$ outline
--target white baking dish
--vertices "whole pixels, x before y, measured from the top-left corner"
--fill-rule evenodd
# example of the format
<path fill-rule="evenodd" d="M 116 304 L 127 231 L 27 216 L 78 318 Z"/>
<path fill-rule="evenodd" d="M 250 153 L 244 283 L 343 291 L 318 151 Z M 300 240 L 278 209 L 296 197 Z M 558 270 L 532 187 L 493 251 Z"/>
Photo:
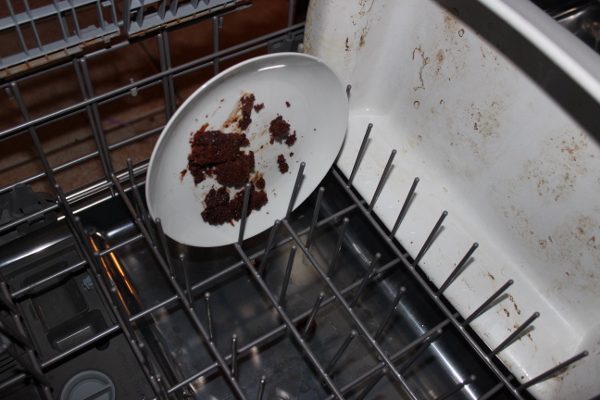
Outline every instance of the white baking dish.
<path fill-rule="evenodd" d="M 600 138 L 597 121 L 600 116 L 600 57 L 530 3 L 523 0 L 443 1 L 444 5 L 432 0 L 314 0 L 310 3 L 303 50 L 324 59 L 343 81 L 352 85 L 349 132 L 337 165 L 348 175 L 368 123 L 374 123 L 370 144 L 354 183 L 360 194 L 370 199 L 392 147 L 398 150 L 391 175 L 375 210 L 390 229 L 415 175 L 421 178 L 416 197 L 396 237 L 414 257 L 442 211 L 450 211 L 443 230 L 420 264 L 436 286 L 441 284 L 474 241 L 481 243 L 472 262 L 446 292 L 446 296 L 465 317 L 510 278 L 515 281 L 508 296 L 472 323 L 474 329 L 492 349 L 537 310 L 541 315 L 534 323 L 534 330 L 500 353 L 500 358 L 520 381 L 526 381 L 581 351 L 587 350 L 590 354 L 561 375 L 530 388 L 532 395 L 544 399 L 587 398 L 600 393 L 600 206 L 600 147 L 593 137 Z"/>

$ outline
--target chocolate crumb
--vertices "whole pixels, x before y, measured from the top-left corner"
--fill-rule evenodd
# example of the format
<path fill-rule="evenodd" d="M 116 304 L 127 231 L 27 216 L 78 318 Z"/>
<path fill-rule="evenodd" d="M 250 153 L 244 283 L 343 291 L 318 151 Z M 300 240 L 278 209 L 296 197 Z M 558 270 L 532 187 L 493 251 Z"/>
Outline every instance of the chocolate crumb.
<path fill-rule="evenodd" d="M 209 177 L 213 177 L 219 185 L 210 189 L 204 198 L 205 208 L 201 213 L 202 219 L 212 225 L 220 225 L 228 222 L 232 223 L 241 219 L 244 199 L 244 189 L 229 193 L 235 188 L 239 188 L 251 181 L 248 215 L 254 210 L 260 210 L 269 200 L 264 190 L 266 183 L 260 171 L 255 173 L 255 159 L 253 151 L 245 151 L 241 149 L 249 146 L 250 142 L 244 133 L 226 133 L 219 130 L 208 130 L 208 124 L 204 124 L 199 130 L 192 134 L 189 140 L 191 147 L 191 151 L 188 156 L 188 165 L 180 173 L 180 180 L 189 171 L 193 178 L 196 185 Z M 252 93 L 244 93 L 240 99 L 236 110 L 224 124 L 225 129 L 236 122 L 241 131 L 246 130 L 252 121 L 250 116 L 253 109 L 257 112 L 264 108 L 264 103 L 254 105 L 255 97 Z M 278 140 L 287 140 L 289 133 L 289 124 L 280 117 L 271 122 L 276 136 L 283 135 Z M 283 166 L 279 165 L 280 170 L 284 167 L 286 172 L 289 168 L 283 157 Z"/>
<path fill-rule="evenodd" d="M 201 214 L 204 220 L 212 225 L 219 225 L 241 219 L 243 207 L 244 191 L 243 189 L 239 191 L 231 198 L 226 188 L 223 186 L 218 189 L 212 188 L 205 197 L 205 208 Z M 251 188 L 249 205 L 248 210 L 248 215 L 254 210 L 259 210 L 268 202 L 268 198 L 266 192 L 256 190 L 253 184 Z"/>
<path fill-rule="evenodd" d="M 254 178 L 253 181 L 254 184 L 257 189 L 262 190 L 265 188 L 266 183 L 262 175 L 263 174 L 257 173 Z"/>
<path fill-rule="evenodd" d="M 271 135 L 270 143 L 273 143 L 275 140 L 280 141 L 284 140 L 289 134 L 290 129 L 290 125 L 284 120 L 282 116 L 278 115 L 275 119 L 273 119 L 270 123 L 269 131 Z"/>
<path fill-rule="evenodd" d="M 288 109 L 291 105 L 289 101 L 285 101 L 285 104 Z"/>
<path fill-rule="evenodd" d="M 241 130 L 245 130 L 249 126 L 252 121 L 250 117 L 254 104 L 255 100 L 255 96 L 250 93 L 242 96 L 240 100 L 240 109 L 242 116 L 240 120 L 238 120 L 238 125 Z"/>
<path fill-rule="evenodd" d="M 294 134 L 290 135 L 285 139 L 285 143 L 287 146 L 291 146 L 294 145 L 297 139 L 296 133 L 294 130 Z"/>
<path fill-rule="evenodd" d="M 244 185 L 249 179 L 250 174 L 254 169 L 255 164 L 254 157 L 254 153 L 251 151 L 247 154 L 239 152 L 234 159 L 224 163 L 218 164 L 214 167 L 214 174 L 217 180 L 221 185 L 238 187 Z"/>
<path fill-rule="evenodd" d="M 289 171 L 289 166 L 283 154 L 279 154 L 277 158 L 277 161 L 280 172 L 283 174 Z"/>
<path fill-rule="evenodd" d="M 290 157 L 293 157 L 294 155 L 293 151 L 292 153 L 291 151 L 289 154 Z"/>

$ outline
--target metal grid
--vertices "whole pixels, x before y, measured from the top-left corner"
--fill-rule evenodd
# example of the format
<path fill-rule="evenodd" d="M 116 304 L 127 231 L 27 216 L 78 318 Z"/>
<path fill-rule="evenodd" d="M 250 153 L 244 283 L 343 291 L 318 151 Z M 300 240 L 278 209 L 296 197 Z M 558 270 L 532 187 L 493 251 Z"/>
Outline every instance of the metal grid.
<path fill-rule="evenodd" d="M 2 233 L 26 221 L 50 212 L 59 211 L 69 227 L 83 259 L 12 293 L 4 279 L 0 283 L 0 299 L 12 321 L 0 325 L 2 333 L 11 341 L 11 350 L 24 371 L 0 383 L 1 390 L 33 376 L 43 398 L 53 398 L 44 372 L 105 338 L 120 334 L 124 335 L 157 398 L 165 399 L 178 394 L 198 378 L 218 374 L 227 384 L 236 398 L 263 397 L 267 377 L 260 378 L 258 394 L 244 392 L 238 381 L 238 363 L 241 356 L 287 333 L 303 354 L 307 363 L 323 382 L 331 398 L 343 399 L 349 393 L 361 389 L 354 398 L 364 398 L 384 375 L 397 382 L 405 398 L 417 399 L 405 378 L 415 360 L 447 331 L 456 331 L 497 378 L 497 383 L 479 398 L 487 400 L 503 389 L 516 398 L 523 399 L 526 389 L 561 372 L 588 354 L 582 352 L 523 384 L 518 384 L 504 371 L 495 358 L 498 353 L 519 338 L 539 315 L 535 313 L 495 349 L 486 349 L 469 329 L 469 324 L 488 309 L 513 284 L 511 279 L 468 317 L 462 319 L 444 299 L 444 292 L 463 270 L 478 245 L 473 244 L 442 286 L 437 290 L 431 287 L 419 270 L 419 262 L 433 243 L 448 213 L 444 211 L 416 257 L 412 260 L 392 239 L 408 211 L 418 184 L 416 177 L 405 199 L 394 227 L 390 233 L 378 223 L 373 208 L 384 186 L 396 153 L 392 151 L 372 199 L 366 203 L 352 190 L 352 182 L 366 150 L 372 125 L 368 127 L 353 170 L 348 180 L 335 168 L 331 173 L 353 204 L 329 216 L 320 218 L 323 189 L 317 191 L 310 227 L 301 231 L 295 230 L 289 219 L 302 181 L 303 167 L 299 171 L 286 217 L 272 228 L 263 250 L 248 255 L 243 244 L 245 216 L 240 223 L 239 240 L 234 246 L 239 256 L 238 261 L 200 282 L 191 282 L 186 272 L 181 285 L 176 277 L 159 219 L 152 221 L 146 210 L 136 180 L 144 176 L 147 162 L 134 167 L 130 162 L 126 171 L 114 171 L 109 155 L 120 143 L 108 146 L 104 139 L 98 109 L 99 105 L 154 84 L 161 85 L 165 99 L 166 116 L 172 115 L 176 106 L 173 91 L 173 77 L 211 65 L 216 73 L 220 62 L 268 45 L 274 41 L 288 40 L 302 31 L 302 25 L 293 25 L 291 15 L 288 28 L 225 50 L 219 50 L 217 33 L 213 54 L 176 67 L 171 67 L 167 31 L 162 31 L 158 36 L 162 71 L 149 77 L 100 95 L 94 94 L 87 63 L 97 52 L 72 62 L 85 100 L 47 115 L 31 119 L 19 91 L 18 80 L 4 86 L 12 93 L 25 121 L 0 133 L 0 140 L 23 134 L 30 135 L 45 172 L 3 187 L 0 192 L 7 192 L 16 186 L 46 177 L 53 188 L 56 204 L 0 227 Z M 15 304 L 46 283 L 80 270 L 88 270 L 103 297 L 110 307 L 117 322 L 103 331 L 49 359 L 39 361 Z M 397 269 L 407 270 L 445 317 L 437 325 L 390 355 L 381 344 L 387 326 L 397 313 L 397 307 L 410 292 L 399 286 L 395 298 L 381 315 L 381 322 L 375 331 L 370 330 L 355 310 L 368 284 L 381 284 L 377 277 Z M 278 327 L 240 347 L 235 336 L 231 337 L 231 351 L 226 355 L 215 346 L 208 287 L 223 277 L 244 269 L 282 321 Z M 134 327 L 137 322 L 165 307 L 179 303 L 215 361 L 180 382 L 169 382 L 164 378 L 165 370 Z M 146 244 L 175 294 L 135 314 L 128 313 L 117 295 L 117 281 L 102 266 L 104 259 L 127 245 L 139 241 Z M 340 288 L 332 278 L 337 269 L 343 240 L 352 211 L 361 214 L 380 237 L 381 242 L 395 255 L 394 260 L 379 266 L 379 256 L 375 254 L 362 278 Z M 97 148 L 95 152 L 58 167 L 51 168 L 36 132 L 37 127 L 82 111 L 87 113 Z M 76 215 L 98 197 L 118 196 L 124 203 L 139 232 L 135 236 L 101 250 Z M 315 354 L 307 338 L 321 309 L 336 306 L 351 320 L 352 327 L 331 359 L 325 363 Z M 328 290 L 317 297 L 313 307 L 292 316 L 285 308 L 286 292 L 294 265 L 294 255 L 299 249 Z M 376 366 L 340 387 L 331 373 L 351 342 L 359 339 L 380 360 Z M 54 174 L 95 156 L 101 160 L 106 179 L 67 195 L 56 182 Z M 341 219 L 337 251 L 327 269 L 310 251 L 316 230 Z M 264 277 L 268 257 L 277 247 L 293 243 L 283 282 L 277 291 L 270 288 Z M 477 376 L 472 375 L 450 387 L 438 399 L 448 398 L 474 382 Z M 200 290 L 206 291 L 204 316 L 192 305 Z M 128 139 L 128 143 L 158 132 L 154 130 Z M 243 205 L 246 210 L 249 198 L 247 194 Z"/>
<path fill-rule="evenodd" d="M 29 0 L 23 0 L 22 6 L 14 0 L 5 0 L 7 15 L 0 14 L 0 33 L 6 43 L 13 41 L 19 45 L 7 54 L 0 54 L 0 78 L 20 73 L 25 73 L 32 68 L 59 61 L 63 58 L 82 55 L 99 46 L 110 47 L 117 38 L 136 38 L 159 32 L 164 29 L 226 12 L 249 4 L 250 0 L 80 0 L 44 0 L 40 2 L 34 0 L 34 6 L 30 6 Z M 53 33 L 58 28 L 59 36 Z"/>

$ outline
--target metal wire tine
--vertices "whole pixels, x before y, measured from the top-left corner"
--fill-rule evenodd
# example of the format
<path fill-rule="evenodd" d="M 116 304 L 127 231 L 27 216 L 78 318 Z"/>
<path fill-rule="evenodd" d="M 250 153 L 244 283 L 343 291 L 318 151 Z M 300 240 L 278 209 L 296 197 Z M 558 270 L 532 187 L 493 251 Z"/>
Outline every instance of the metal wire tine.
<path fill-rule="evenodd" d="M 322 301 L 323 301 L 325 294 L 322 292 L 320 292 L 316 301 L 313 307 L 310 315 L 304 328 L 302 333 L 302 337 L 306 337 L 308 334 L 319 310 Z"/>
<path fill-rule="evenodd" d="M 468 317 L 465 320 L 461 325 L 465 326 L 469 324 L 480 315 L 487 310 L 487 308 L 509 288 L 514 282 L 511 278 L 495 292 Z"/>
<path fill-rule="evenodd" d="M 145 208 L 142 201 L 135 178 L 132 162 L 130 158 L 127 158 L 127 166 L 130 183 L 134 196 L 137 211 L 142 220 L 146 222 L 146 217 Z"/>
<path fill-rule="evenodd" d="M 258 273 L 262 276 L 265 270 L 266 266 L 266 262 L 274 244 L 275 238 L 280 224 L 280 220 L 275 220 L 274 224 L 270 231 L 265 250 L 263 255 L 258 269 Z"/>
<path fill-rule="evenodd" d="M 410 357 L 410 358 L 403 363 L 402 364 L 399 369 L 402 373 L 406 373 L 410 368 L 425 351 L 430 345 L 433 342 L 443 333 L 443 329 L 438 329 L 435 333 L 426 337 L 426 338 L 417 349 Z"/>
<path fill-rule="evenodd" d="M 171 14 L 175 16 L 176 16 L 178 9 L 178 0 L 171 0 L 170 9 Z"/>
<path fill-rule="evenodd" d="M 295 9 L 296 1 L 294 0 L 289 0 L 288 3 L 288 13 L 287 18 L 288 16 L 287 26 L 290 27 L 294 24 L 293 23 L 295 15 Z"/>
<path fill-rule="evenodd" d="M 395 363 L 398 361 L 412 350 L 416 348 L 421 344 L 428 340 L 431 335 L 436 334 L 434 333 L 452 322 L 448 319 L 445 319 L 429 330 L 390 356 L 391 362 Z M 387 365 L 383 362 L 380 362 L 372 367 L 349 383 L 345 385 L 341 388 L 342 393 L 346 394 L 347 393 L 363 383 L 371 379 L 383 369 Z M 333 396 L 329 396 L 325 399 L 332 400 Z"/>
<path fill-rule="evenodd" d="M 118 23 L 118 18 L 116 12 L 115 2 L 113 1 L 110 3 L 111 9 L 110 8 L 112 20 L 111 22 L 115 25 L 119 24 Z"/>
<path fill-rule="evenodd" d="M 417 266 L 435 239 L 440 228 L 448 213 L 446 210 L 444 210 L 426 240 L 413 262 L 413 266 Z"/>
<path fill-rule="evenodd" d="M 356 175 L 361 163 L 365 153 L 368 144 L 371 131 L 373 127 L 373 123 L 369 123 L 365 134 L 357 155 L 355 161 L 354 165 L 347 183 L 347 187 L 351 187 L 354 179 Z"/>
<path fill-rule="evenodd" d="M 174 276 L 174 272 L 166 236 L 163 229 L 161 219 L 156 217 L 155 224 L 159 237 L 160 242 L 164 255 L 164 257 L 168 265 L 171 276 Z"/>
<path fill-rule="evenodd" d="M 238 339 L 236 334 L 233 334 L 232 337 L 231 363 L 231 375 L 236 379 L 238 379 L 239 372 L 238 369 Z"/>
<path fill-rule="evenodd" d="M 310 228 L 307 237 L 305 245 L 309 249 L 312 243 L 312 239 L 316 225 L 317 224 L 321 206 L 322 199 L 325 191 L 325 187 L 320 187 L 318 190 L 316 201 L 313 211 Z"/>
<path fill-rule="evenodd" d="M 169 282 L 184 306 L 184 310 L 187 316 L 199 335 L 201 339 L 207 342 L 208 349 L 217 362 L 223 376 L 236 396 L 241 399 L 245 399 L 245 396 L 237 381 L 231 375 L 229 367 L 225 360 L 213 342 L 211 341 L 208 333 L 195 312 L 191 309 L 184 291 L 175 279 L 169 279 Z M 136 214 L 133 205 L 126 195 L 122 185 L 113 173 L 111 178 L 115 188 L 116 188 L 121 199 L 132 216 L 137 227 L 140 231 L 164 275 L 168 276 L 169 272 L 168 267 L 157 247 L 153 245 L 152 240 L 145 226 Z"/>
<path fill-rule="evenodd" d="M 522 335 L 527 328 L 540 316 L 540 312 L 534 312 L 531 316 L 512 333 L 501 343 L 490 353 L 490 356 L 494 356 L 509 346 Z"/>
<path fill-rule="evenodd" d="M 186 264 L 185 262 L 185 258 L 184 254 L 179 254 L 179 258 L 181 265 L 181 267 L 183 270 L 185 287 L 186 289 L 187 298 L 189 303 L 190 308 L 193 308 L 193 298 L 190 283 L 189 272 L 189 268 Z"/>
<path fill-rule="evenodd" d="M 56 14 L 58 19 L 61 32 L 64 41 L 67 42 L 67 36 L 68 38 L 67 31 L 65 22 L 61 11 L 58 5 L 58 4 L 57 0 L 53 0 L 53 4 L 56 11 Z"/>
<path fill-rule="evenodd" d="M 157 35 L 159 43 L 159 54 L 161 71 L 165 71 L 171 69 L 171 59 L 168 32 L 165 30 Z M 170 118 L 175 111 L 176 106 L 175 99 L 175 95 L 173 83 L 171 75 L 166 75 L 162 80 L 163 91 L 165 98 L 165 111 L 167 118 Z"/>
<path fill-rule="evenodd" d="M 25 11 L 29 20 L 30 25 L 32 29 L 32 31 L 34 35 L 34 39 L 36 43 L 36 45 L 40 51 L 44 51 L 42 41 L 41 43 L 40 37 L 38 31 L 36 27 L 35 21 L 31 13 L 30 6 L 29 8 L 28 0 L 23 0 L 23 3 L 25 7 Z"/>
<path fill-rule="evenodd" d="M 32 349 L 33 345 L 28 337 L 15 330 L 11 327 L 7 325 L 0 321 L 0 333 L 1 333 L 19 343 L 19 345 L 28 349 Z"/>
<path fill-rule="evenodd" d="M 67 0 L 67 1 L 70 6 L 73 19 L 74 27 L 78 38 L 81 38 L 81 32 L 77 15 L 76 9 L 74 5 L 73 4 L 73 0 Z"/>
<path fill-rule="evenodd" d="M 266 380 L 266 376 L 263 375 L 260 380 L 259 382 L 259 386 L 257 394 L 257 400 L 263 400 L 264 393 L 265 389 Z"/>
<path fill-rule="evenodd" d="M 49 388 L 49 383 L 43 373 L 37 358 L 32 348 L 25 348 L 29 364 L 22 362 L 20 358 L 14 357 L 42 386 L 41 391 L 45 398 L 49 400 L 53 398 Z M 15 310 L 15 312 L 10 313 L 11 317 L 12 317 L 17 330 L 22 336 L 26 336 L 26 331 L 20 316 L 18 314 L 16 305 L 10 296 L 10 293 L 5 281 L 1 280 L 0 283 L 0 287 L 7 303 L 9 310 Z M 10 350 L 9 346 L 6 350 Z"/>
<path fill-rule="evenodd" d="M 494 397 L 495 394 L 505 387 L 505 385 L 503 382 L 499 382 L 493 387 L 482 395 L 482 396 L 477 399 L 480 400 L 488 400 Z"/>
<path fill-rule="evenodd" d="M 391 307 L 386 316 L 383 320 L 375 334 L 373 336 L 374 340 L 378 341 L 396 312 L 396 309 L 399 303 L 406 292 L 406 289 L 403 285 L 398 291 Z"/>
<path fill-rule="evenodd" d="M 102 11 L 100 0 L 96 0 L 96 8 L 98 16 L 98 19 L 100 24 L 100 28 L 103 30 L 104 30 L 106 25 Z"/>
<path fill-rule="evenodd" d="M 298 171 L 294 184 L 292 193 L 286 214 L 286 219 L 288 219 L 294 207 L 303 179 L 303 175 L 306 163 L 301 161 Z"/>
<path fill-rule="evenodd" d="M 517 391 L 520 392 L 528 388 L 552 377 L 560 373 L 572 364 L 588 356 L 590 352 L 586 351 L 583 351 L 550 369 L 534 378 L 531 379 L 523 384 L 517 388 Z"/>
<path fill-rule="evenodd" d="M 220 25 L 220 17 L 215 15 L 212 19 L 212 38 L 213 54 L 219 53 L 220 43 L 219 33 Z M 220 61 L 218 56 L 213 57 L 213 75 L 217 75 L 220 70 Z"/>
<path fill-rule="evenodd" d="M 10 295 L 10 292 L 7 285 L 5 281 L 0 281 L 0 300 L 2 304 L 3 305 L 11 312 L 14 314 L 19 314 L 18 310 L 13 301 Z"/>
<path fill-rule="evenodd" d="M 415 177 L 407 195 L 403 204 L 400 212 L 389 235 L 392 240 L 404 219 L 408 211 L 409 206 L 412 202 L 416 188 L 420 180 L 418 177 Z"/>
<path fill-rule="evenodd" d="M 446 290 L 463 271 L 465 266 L 470 259 L 472 255 L 478 247 L 480 245 L 476 242 L 472 244 L 472 245 L 465 255 L 461 260 L 456 266 L 447 278 L 439 288 L 436 294 L 439 296 Z"/>
<path fill-rule="evenodd" d="M 23 51 L 26 55 L 29 55 L 29 50 L 26 45 L 19 22 L 17 20 L 10 0 L 5 0 L 5 2 L 9 11 L 9 13 L 13 22 L 20 46 Z"/>
<path fill-rule="evenodd" d="M 325 368 L 325 372 L 330 375 L 334 368 L 336 364 L 349 346 L 354 338 L 358 335 L 356 330 L 352 330 L 347 336 L 337 351 L 331 359 Z"/>
<path fill-rule="evenodd" d="M 214 343 L 213 323 L 212 318 L 212 314 L 210 300 L 211 295 L 210 292 L 206 292 L 204 296 L 205 301 L 206 315 L 208 332 L 210 341 Z"/>
<path fill-rule="evenodd" d="M 312 365 L 316 370 L 321 378 L 332 392 L 336 398 L 341 400 L 344 398 L 333 381 L 324 371 L 320 363 L 310 348 L 305 342 L 302 335 L 298 330 L 293 320 L 289 317 L 278 303 L 276 298 L 267 285 L 257 272 L 249 257 L 240 246 L 236 243 L 234 247 L 240 256 L 250 276 L 260 288 L 262 293 L 267 297 L 281 319 L 283 320 L 286 327 L 302 350 L 304 354 L 310 361 Z M 325 295 L 321 293 L 317 302 L 317 307 Z M 311 323 L 306 325 L 310 327 Z M 311 313 L 316 315 L 316 312 Z"/>
<path fill-rule="evenodd" d="M 365 325 L 349 306 L 343 295 L 331 281 L 327 276 L 317 259 L 304 246 L 298 235 L 291 226 L 287 220 L 281 221 L 288 232 L 296 243 L 298 247 L 309 261 L 313 268 L 325 283 L 341 305 L 343 309 L 353 321 L 358 331 L 365 339 L 366 344 L 373 349 L 384 363 L 394 378 L 401 386 L 406 395 L 413 400 L 417 400 L 416 396 L 408 385 L 405 379 L 397 370 L 387 355 L 372 337 Z M 373 218 L 372 215 L 364 210 L 364 216 Z M 333 172 L 337 179 L 341 179 L 334 169 Z M 349 194 L 353 194 L 350 189 L 346 189 Z M 362 203 L 357 205 L 362 208 Z M 375 222 L 373 226 L 377 226 Z"/>
<path fill-rule="evenodd" d="M 378 264 L 381 258 L 381 253 L 376 253 L 371 261 L 367 271 L 360 284 L 353 298 L 349 304 L 350 307 L 354 307 L 358 301 L 358 300 L 362 294 L 371 278 L 372 278 L 373 272 Z"/>
<path fill-rule="evenodd" d="M 102 127 L 100 115 L 98 109 L 98 104 L 94 102 L 86 107 L 86 108 L 92 132 L 106 179 L 110 181 L 110 178 L 113 173 L 112 164 Z M 85 58 L 74 59 L 74 68 L 83 94 L 86 100 L 90 99 L 94 97 L 94 92 L 89 72 Z"/>
<path fill-rule="evenodd" d="M 476 381 L 476 376 L 474 375 L 470 375 L 467 379 L 462 382 L 461 382 L 454 386 L 451 390 L 444 394 L 436 398 L 436 400 L 444 400 L 449 398 L 460 391 L 461 390 L 466 386 Z"/>
<path fill-rule="evenodd" d="M 373 379 L 371 381 L 355 398 L 355 400 L 363 400 L 379 382 L 381 378 L 387 374 L 387 368 L 384 367 L 378 375 Z"/>
<path fill-rule="evenodd" d="M 251 191 L 251 183 L 246 183 L 244 187 L 244 194 L 242 211 L 239 229 L 238 243 L 241 247 L 244 237 L 244 234 L 248 213 L 249 204 Z"/>
<path fill-rule="evenodd" d="M 33 126 L 27 129 L 29 133 L 45 173 L 52 188 L 56 184 L 56 180 L 49 162 L 48 158 L 47 158 L 40 140 L 36 130 Z M 25 121 L 29 121 L 30 119 L 29 113 L 19 89 L 17 83 L 13 81 L 10 85 L 10 90 L 16 101 L 22 116 Z"/>
<path fill-rule="evenodd" d="M 139 0 L 140 6 L 137 10 L 136 18 L 136 22 L 140 28 L 141 27 L 143 26 L 144 18 L 144 0 Z"/>
<path fill-rule="evenodd" d="M 23 354 L 20 354 L 10 345 L 5 349 L 8 353 L 18 364 L 18 365 L 34 378 L 37 382 L 47 387 L 51 384 L 46 377 L 32 365 L 30 360 L 24 359 Z M 50 396 L 49 399 L 53 399 Z"/>
<path fill-rule="evenodd" d="M 384 187 L 393 166 L 393 161 L 397 152 L 394 148 L 391 153 L 386 164 L 379 181 L 371 201 L 368 208 L 369 211 L 372 211 Z"/>
<path fill-rule="evenodd" d="M 349 218 L 344 217 L 340 230 L 338 240 L 336 247 L 336 250 L 332 258 L 328 272 L 328 276 L 331 277 L 335 274 L 338 266 L 344 239 L 345 235 L 349 222 Z"/>
<path fill-rule="evenodd" d="M 407 270 L 419 283 L 421 287 L 434 301 L 446 317 L 450 319 L 453 325 L 457 327 L 460 334 L 477 352 L 480 356 L 480 358 L 499 380 L 503 382 L 508 391 L 516 398 L 522 400 L 522 396 L 517 391 L 491 359 L 485 355 L 485 351 L 481 346 L 461 324 L 457 319 L 458 314 L 448 308 L 443 300 L 435 296 L 435 291 L 431 288 L 425 278 L 422 277 L 417 269 L 412 267 Z M 378 237 L 387 240 L 389 233 L 380 226 L 373 215 L 365 208 L 357 194 L 350 188 L 346 186 L 347 181 L 342 174 L 334 169 L 331 174 L 343 188 L 346 193 L 352 200 L 359 210 L 374 228 Z M 382 350 L 378 346 L 372 345 L 386 365 L 393 376 L 402 386 L 404 390 L 412 399 L 416 399 L 416 395 L 412 391 L 407 385 L 405 379 L 400 375 L 395 367 L 389 363 L 389 359 Z M 388 243 L 393 253 L 405 263 L 410 263 L 404 252 L 390 241 Z M 315 270 L 321 275 L 319 264 L 315 257 L 305 251 L 304 246 L 298 248 L 316 265 Z M 364 328 L 363 324 L 355 320 L 358 327 L 360 327 L 360 332 L 367 337 L 371 336 Z M 297 241 L 289 224 L 284 224 L 293 237 Z M 351 309 L 346 310 L 349 315 L 353 316 L 353 311 Z M 328 285 L 335 294 L 337 292 L 332 285 Z M 346 304 L 344 299 L 340 299 L 339 301 Z"/>
<path fill-rule="evenodd" d="M 124 0 L 123 3 L 122 15 L 123 25 L 123 29 L 126 34 L 130 33 L 129 32 L 131 21 L 130 22 L 131 8 L 131 0 Z M 113 22 L 116 24 L 118 20 L 115 18 Z"/>
<path fill-rule="evenodd" d="M 100 292 L 111 308 L 121 330 L 125 336 L 130 347 L 141 367 L 144 373 L 149 380 L 155 391 L 158 390 L 153 380 L 152 375 L 147 368 L 145 359 L 141 352 L 140 347 L 135 337 L 135 332 L 132 327 L 128 316 L 121 303 L 113 300 L 113 294 L 106 284 L 105 279 L 113 284 L 112 289 L 114 290 L 114 282 L 107 277 L 102 275 L 100 271 L 97 262 L 100 257 L 98 252 L 93 249 L 87 235 L 79 216 L 75 216 L 61 188 L 57 183 L 55 190 L 58 196 L 66 217 L 71 229 L 76 243 L 86 259 L 91 272 L 90 276 L 96 286 L 100 288 Z"/>
<path fill-rule="evenodd" d="M 167 0 L 160 0 L 160 5 L 158 11 L 158 13 L 161 19 L 164 19 L 166 12 L 166 6 Z"/>
<path fill-rule="evenodd" d="M 346 94 L 349 101 L 350 99 L 352 86 L 351 84 L 347 84 L 346 87 Z"/>
<path fill-rule="evenodd" d="M 296 246 L 292 246 L 290 251 L 283 281 L 279 297 L 278 303 L 282 306 L 285 304 L 286 294 L 290 279 L 294 260 L 297 248 Z"/>

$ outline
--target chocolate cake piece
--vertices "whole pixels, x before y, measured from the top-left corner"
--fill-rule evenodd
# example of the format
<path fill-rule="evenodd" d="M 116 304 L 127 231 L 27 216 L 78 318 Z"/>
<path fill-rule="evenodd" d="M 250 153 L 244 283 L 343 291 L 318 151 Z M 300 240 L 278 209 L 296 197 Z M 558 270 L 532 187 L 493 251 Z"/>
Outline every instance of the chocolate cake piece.
<path fill-rule="evenodd" d="M 283 174 L 289 171 L 289 166 L 283 154 L 279 154 L 277 158 L 277 161 L 280 172 Z"/>

